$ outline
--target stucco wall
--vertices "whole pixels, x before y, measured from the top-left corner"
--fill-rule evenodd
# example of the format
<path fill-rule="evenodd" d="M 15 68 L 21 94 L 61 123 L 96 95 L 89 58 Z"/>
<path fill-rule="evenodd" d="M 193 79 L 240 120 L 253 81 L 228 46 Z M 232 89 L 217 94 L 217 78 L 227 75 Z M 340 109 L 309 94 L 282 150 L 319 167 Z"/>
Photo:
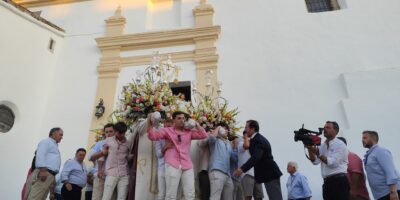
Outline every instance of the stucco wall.
<path fill-rule="evenodd" d="M 275 158 L 282 171 L 285 172 L 287 162 L 291 160 L 299 163 L 300 169 L 310 180 L 314 199 L 322 199 L 321 192 L 322 179 L 319 166 L 314 166 L 304 158 L 302 144 L 293 142 L 293 130 L 300 128 L 303 122 L 307 128 L 315 130 L 329 120 L 337 120 L 341 128 L 340 134 L 348 139 L 349 149 L 362 156 L 365 151 L 361 144 L 361 132 L 365 129 L 376 129 L 381 135 L 380 143 L 391 150 L 398 168 L 400 164 L 400 149 L 396 144 L 399 127 L 400 99 L 399 79 L 400 63 L 398 56 L 400 52 L 399 2 L 394 0 L 389 0 L 379 5 L 374 1 L 345 1 L 346 8 L 338 11 L 322 13 L 307 13 L 305 2 L 288 0 L 248 1 L 209 0 L 215 10 L 214 22 L 223 28 L 217 46 L 220 57 L 218 68 L 219 81 L 223 81 L 223 94 L 229 101 L 233 108 L 237 106 L 241 111 L 238 119 L 244 124 L 248 118 L 259 120 L 262 134 L 270 140 Z M 111 16 L 118 5 L 122 6 L 123 14 L 127 19 L 125 33 L 136 33 L 154 30 L 192 27 L 194 23 L 191 9 L 199 2 L 193 0 L 171 1 L 160 4 L 154 4 L 145 0 L 130 1 L 97 0 L 78 3 L 38 8 L 32 10 L 43 10 L 42 16 L 66 29 L 65 45 L 57 62 L 54 81 L 45 81 L 39 78 L 31 80 L 29 86 L 39 98 L 29 103 L 35 106 L 36 112 L 30 112 L 24 125 L 18 133 L 3 134 L 1 142 L 8 145 L 23 138 L 22 134 L 36 132 L 34 138 L 19 147 L 18 154 L 27 154 L 16 160 L 19 164 L 17 169 L 9 163 L 1 167 L 13 173 L 1 175 L 8 179 L 15 176 L 20 184 L 16 183 L 14 190 L 19 190 L 33 151 L 38 141 L 47 134 L 48 129 L 54 124 L 60 125 L 65 131 L 64 139 L 59 146 L 64 160 L 72 156 L 76 148 L 86 146 L 88 130 L 91 118 L 96 88 L 97 74 L 96 70 L 100 54 L 93 39 L 104 35 L 105 19 Z M 16 89 L 9 92 L 10 99 L 28 106 L 27 100 L 21 100 L 27 95 L 21 92 L 27 85 L 21 85 L 21 81 L 29 78 L 16 69 L 10 71 L 23 78 L 4 82 Z M 124 69 L 118 83 L 121 87 L 134 73 L 135 69 Z M 190 66 L 181 79 L 188 80 L 195 77 Z M 286 197 L 286 172 L 280 181 Z M 6 194 L 7 199 L 17 199 L 16 194 L 0 192 L 1 196 Z M 36 51 L 23 54 L 33 58 L 38 57 Z M 43 72 L 50 73 L 42 63 L 38 63 Z M 47 83 L 52 83 L 50 89 L 42 92 L 41 87 L 49 87 Z M 16 33 L 9 29 L 9 37 L 14 38 Z M 46 61 L 54 63 L 48 55 L 40 55 L 46 57 Z M 9 59 L 3 66 L 7 66 L 15 61 Z M 6 48 L 0 48 L 0 51 L 11 52 Z M 43 96 L 49 96 L 47 105 Z M 8 74 L 10 69 L 2 67 Z M 24 66 L 26 62 L 17 60 Z M 38 77 L 45 76 L 41 72 Z M 33 71 L 29 76 L 35 75 Z M 1 83 L 2 92 L 4 87 Z"/>
<path fill-rule="evenodd" d="M 55 74 L 56 63 L 62 49 L 63 43 L 63 33 L 56 31 L 33 18 L 29 15 L 21 12 L 10 5 L 0 1 L 0 95 L 0 104 L 4 104 L 10 107 L 16 115 L 16 120 L 13 127 L 9 132 L 0 134 L 0 147 L 2 154 L 2 163 L 0 166 L 0 178 L 4 181 L 0 186 L 0 199 L 18 199 L 21 189 L 26 177 L 27 171 L 30 166 L 38 140 L 47 136 L 51 127 L 44 125 L 43 118 L 48 110 L 47 106 L 53 83 L 56 79 Z M 55 42 L 54 51 L 50 52 L 47 48 L 51 37 Z M 55 126 L 60 124 L 52 124 Z"/>

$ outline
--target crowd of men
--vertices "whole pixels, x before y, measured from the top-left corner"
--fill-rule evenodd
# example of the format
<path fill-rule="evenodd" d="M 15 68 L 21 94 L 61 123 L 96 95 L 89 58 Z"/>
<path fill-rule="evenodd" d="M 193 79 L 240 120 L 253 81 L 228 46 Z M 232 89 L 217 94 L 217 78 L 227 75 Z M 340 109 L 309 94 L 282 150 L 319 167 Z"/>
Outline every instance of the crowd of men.
<path fill-rule="evenodd" d="M 160 118 L 148 117 L 147 122 L 147 137 L 151 140 L 156 142 L 156 153 L 158 161 L 158 200 L 186 199 L 191 200 L 195 199 L 195 174 L 190 154 L 192 140 L 199 140 L 198 144 L 200 152 L 200 171 L 197 176 L 200 188 L 200 199 L 205 200 L 239 200 L 264 199 L 263 183 L 269 200 L 282 200 L 281 179 L 282 173 L 274 159 L 269 141 L 259 132 L 260 128 L 258 122 L 254 120 L 248 120 L 242 137 L 229 137 L 229 127 L 224 123 L 212 130 L 206 130 L 196 122 L 188 123 L 187 115 L 182 112 L 174 112 L 171 119 L 166 119 L 162 128 L 160 124 Z M 51 129 L 49 137 L 41 141 L 38 145 L 35 158 L 32 164 L 22 196 L 23 200 L 45 200 L 50 192 L 50 199 L 81 200 L 82 190 L 86 185 L 86 199 L 101 200 L 109 200 L 113 199 L 126 200 L 130 178 L 130 168 L 129 164 L 134 157 L 132 153 L 133 142 L 124 137 L 129 127 L 121 121 L 115 124 L 108 124 L 104 126 L 105 138 L 94 145 L 89 154 L 89 160 L 94 162 L 94 168 L 88 172 L 83 162 L 86 155 L 86 150 L 80 147 L 76 152 L 75 157 L 66 161 L 60 172 L 61 161 L 58 145 L 63 136 L 63 131 L 60 127 Z M 365 180 L 367 176 L 374 200 L 399 200 L 400 188 L 400 177 L 395 167 L 390 151 L 378 145 L 379 137 L 378 133 L 374 131 L 362 131 L 362 142 L 364 147 L 368 149 L 363 161 L 354 153 L 347 150 L 347 143 L 345 139 L 337 136 L 339 132 L 339 125 L 333 121 L 327 121 L 324 127 L 324 136 L 326 140 L 319 146 L 307 146 L 310 161 L 315 165 L 320 165 L 323 179 L 323 199 L 328 200 L 370 200 Z M 298 166 L 296 162 L 290 161 L 287 165 L 287 171 L 290 175 L 286 183 L 288 200 L 307 200 L 312 198 L 312 192 L 307 178 L 298 171 Z M 61 189 L 57 189 L 57 180 Z M 55 180 L 57 173 L 60 177 Z"/>

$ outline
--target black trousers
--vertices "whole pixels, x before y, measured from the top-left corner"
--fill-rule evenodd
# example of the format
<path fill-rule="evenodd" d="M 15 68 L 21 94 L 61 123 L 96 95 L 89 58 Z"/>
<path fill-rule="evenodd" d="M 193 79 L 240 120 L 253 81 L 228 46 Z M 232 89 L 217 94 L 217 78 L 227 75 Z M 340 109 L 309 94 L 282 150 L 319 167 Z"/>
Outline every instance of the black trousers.
<path fill-rule="evenodd" d="M 64 184 L 61 190 L 62 199 L 65 200 L 80 200 L 81 198 L 82 187 L 77 186 L 79 185 L 72 184 L 72 190 L 70 191 L 68 191 Z"/>
<path fill-rule="evenodd" d="M 379 200 L 390 200 L 390 192 L 389 194 L 385 196 L 378 199 Z M 400 190 L 397 191 L 397 192 L 400 197 Z"/>
<path fill-rule="evenodd" d="M 336 174 L 324 179 L 323 190 L 323 196 L 324 200 L 349 200 L 350 198 L 350 187 L 346 174 Z"/>
<path fill-rule="evenodd" d="M 62 198 L 61 194 L 55 193 L 54 192 L 55 198 L 55 200 L 62 200 Z"/>
<path fill-rule="evenodd" d="M 210 198 L 210 183 L 208 173 L 206 170 L 203 170 L 198 173 L 199 182 L 199 186 L 201 194 L 201 200 L 209 200 Z"/>
<path fill-rule="evenodd" d="M 86 191 L 85 194 L 85 200 L 92 200 L 92 197 L 93 191 Z"/>

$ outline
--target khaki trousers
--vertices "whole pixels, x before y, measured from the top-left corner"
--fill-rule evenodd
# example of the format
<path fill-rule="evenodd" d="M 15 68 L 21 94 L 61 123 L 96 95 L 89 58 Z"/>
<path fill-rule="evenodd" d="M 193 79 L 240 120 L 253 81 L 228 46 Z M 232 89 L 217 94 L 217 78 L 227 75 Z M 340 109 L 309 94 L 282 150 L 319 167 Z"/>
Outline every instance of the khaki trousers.
<path fill-rule="evenodd" d="M 48 195 L 51 184 L 55 184 L 55 176 L 47 172 L 48 173 L 47 177 L 45 181 L 41 181 L 38 177 L 39 172 L 40 170 L 39 169 L 35 169 L 32 174 L 28 181 L 26 186 L 26 190 L 24 199 L 29 200 L 45 200 Z"/>

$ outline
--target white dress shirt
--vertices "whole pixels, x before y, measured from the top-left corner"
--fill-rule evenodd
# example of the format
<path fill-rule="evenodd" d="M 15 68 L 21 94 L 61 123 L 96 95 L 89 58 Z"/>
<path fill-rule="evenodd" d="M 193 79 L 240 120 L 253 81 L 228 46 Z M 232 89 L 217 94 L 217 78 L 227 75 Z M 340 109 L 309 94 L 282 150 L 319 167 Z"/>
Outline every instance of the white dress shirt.
<path fill-rule="evenodd" d="M 251 157 L 249 150 L 243 148 L 244 141 L 243 138 L 241 138 L 238 144 L 238 166 L 241 166 L 248 161 Z M 251 175 L 253 178 L 254 176 L 254 168 L 251 168 L 251 169 L 244 173 L 242 176 L 246 175 L 244 174 Z"/>
<path fill-rule="evenodd" d="M 36 154 L 36 158 L 35 162 L 36 168 L 40 168 L 43 167 L 53 171 L 57 173 L 60 169 L 61 161 L 60 151 L 59 153 L 58 145 L 54 139 L 50 137 L 48 137 L 40 142 L 38 145 Z"/>
<path fill-rule="evenodd" d="M 323 155 L 327 157 L 327 165 L 318 158 L 313 162 L 314 166 L 321 163 L 321 173 L 323 178 L 326 178 L 333 175 L 341 173 L 347 173 L 348 163 L 348 150 L 345 144 L 340 140 L 336 138 L 332 139 L 334 140 L 329 141 L 328 145 L 325 141 L 319 148 L 319 155 Z"/>

